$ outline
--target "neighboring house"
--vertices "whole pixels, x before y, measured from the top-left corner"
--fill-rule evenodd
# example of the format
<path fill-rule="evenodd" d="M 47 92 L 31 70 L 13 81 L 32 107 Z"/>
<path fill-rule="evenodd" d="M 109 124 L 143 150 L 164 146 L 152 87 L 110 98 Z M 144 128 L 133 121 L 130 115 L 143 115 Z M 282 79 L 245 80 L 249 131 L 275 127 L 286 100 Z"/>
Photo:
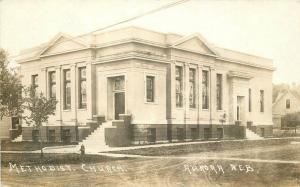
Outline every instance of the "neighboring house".
<path fill-rule="evenodd" d="M 0 140 L 12 140 L 18 136 L 21 132 L 21 128 L 19 126 L 19 118 L 15 117 L 11 118 L 12 117 L 6 117 L 4 116 L 0 121 Z"/>
<path fill-rule="evenodd" d="M 210 44 L 198 33 L 186 36 L 170 33 L 162 33 L 135 27 L 128 27 L 74 38 L 64 34 L 60 33 L 47 43 L 34 48 L 23 51 L 18 61 L 21 65 L 22 83 L 27 86 L 33 84 L 48 97 L 55 97 L 58 101 L 55 117 L 51 116 L 43 131 L 42 135 L 45 141 L 80 141 L 85 127 L 103 119 L 117 127 L 119 139 L 132 143 L 144 143 L 164 141 L 179 141 L 185 139 L 226 138 L 243 138 L 246 125 L 263 136 L 272 136 L 272 76 L 274 69 L 271 60 L 264 58 L 217 47 Z M 38 131 L 24 125 L 23 140 L 29 140 L 36 139 L 39 135 Z M 105 130 L 107 141 L 113 136 L 110 130 Z M 219 122 L 225 113 L 227 117 L 224 123 Z"/>
<path fill-rule="evenodd" d="M 273 104 L 272 108 L 273 112 L 273 119 L 274 127 L 279 128 L 281 128 L 281 118 L 287 114 L 291 113 L 300 112 L 300 98 L 299 94 L 295 91 L 291 90 L 289 90 L 279 93 Z"/>

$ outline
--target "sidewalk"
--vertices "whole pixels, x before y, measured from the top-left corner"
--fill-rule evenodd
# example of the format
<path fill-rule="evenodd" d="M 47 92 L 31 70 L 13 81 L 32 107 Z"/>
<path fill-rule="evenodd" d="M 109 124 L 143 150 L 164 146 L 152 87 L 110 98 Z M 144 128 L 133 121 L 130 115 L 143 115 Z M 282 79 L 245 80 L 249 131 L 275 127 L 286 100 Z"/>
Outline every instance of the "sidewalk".
<path fill-rule="evenodd" d="M 105 153 L 113 151 L 120 151 L 138 149 L 142 149 L 160 147 L 168 147 L 184 145 L 204 144 L 220 142 L 232 142 L 253 141 L 264 141 L 269 140 L 290 139 L 299 139 L 300 142 L 300 137 L 286 137 L 284 138 L 270 138 L 258 140 L 241 139 L 237 140 L 214 140 L 206 141 L 186 142 L 182 142 L 168 143 L 160 144 L 142 145 L 127 147 L 99 147 L 99 149 L 95 150 L 88 150 L 88 148 L 86 148 L 86 154 L 90 154 Z M 44 148 L 44 152 L 47 153 L 79 153 L 79 146 L 75 145 L 69 146 L 71 145 L 67 146 L 63 146 L 49 147 Z"/>
<path fill-rule="evenodd" d="M 114 154 L 116 157 L 117 155 L 113 153 L 109 153 L 109 152 L 114 151 L 123 151 L 137 149 L 155 148 L 160 147 L 168 147 L 184 145 L 205 144 L 221 142 L 233 142 L 254 141 L 265 141 L 269 140 L 290 139 L 295 139 L 300 141 L 300 137 L 287 137 L 283 138 L 270 138 L 259 140 L 240 139 L 238 140 L 212 140 L 208 141 L 188 142 L 184 142 L 168 143 L 160 144 L 142 145 L 127 147 L 100 147 L 96 150 L 90 150 L 86 147 L 86 154 L 89 154 L 110 155 Z M 43 148 L 43 152 L 46 153 L 74 153 L 79 154 L 80 152 L 79 148 L 80 149 L 78 145 L 69 145 L 65 146 L 61 146 L 47 147 Z M 40 153 L 40 150 L 36 150 L 34 151 L 0 151 L 0 153 Z M 298 142 L 292 142 L 296 144 Z"/>

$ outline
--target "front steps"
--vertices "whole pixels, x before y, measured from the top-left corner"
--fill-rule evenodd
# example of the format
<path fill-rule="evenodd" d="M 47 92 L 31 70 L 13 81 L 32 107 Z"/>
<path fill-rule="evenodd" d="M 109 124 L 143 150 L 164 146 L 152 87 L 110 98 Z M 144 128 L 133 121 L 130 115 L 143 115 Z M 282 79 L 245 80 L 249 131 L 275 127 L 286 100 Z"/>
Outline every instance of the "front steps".
<path fill-rule="evenodd" d="M 105 140 L 105 128 L 112 127 L 112 121 L 109 121 L 105 122 L 92 132 L 91 134 L 81 141 L 77 147 L 78 151 L 80 149 L 81 145 L 84 145 L 86 153 L 97 153 L 100 151 L 102 151 L 109 148 L 108 144 L 107 146 Z"/>
<path fill-rule="evenodd" d="M 252 131 L 250 129 L 246 128 L 246 138 L 250 140 L 258 140 L 265 139 Z"/>
<path fill-rule="evenodd" d="M 22 134 L 19 135 L 19 136 L 12 140 L 12 142 L 22 142 Z"/>

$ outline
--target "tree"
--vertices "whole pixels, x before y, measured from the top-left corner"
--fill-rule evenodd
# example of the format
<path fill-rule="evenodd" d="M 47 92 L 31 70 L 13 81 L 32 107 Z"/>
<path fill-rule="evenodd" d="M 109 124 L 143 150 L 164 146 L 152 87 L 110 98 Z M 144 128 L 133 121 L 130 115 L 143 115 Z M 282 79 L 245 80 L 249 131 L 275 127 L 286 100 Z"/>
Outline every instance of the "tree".
<path fill-rule="evenodd" d="M 37 89 L 33 86 L 29 86 L 31 87 L 25 89 L 25 99 L 24 107 L 28 113 L 28 114 L 24 116 L 24 118 L 26 122 L 29 126 L 33 126 L 35 128 L 39 130 L 39 139 L 41 147 L 41 157 L 43 157 L 42 142 L 43 142 L 42 137 L 42 128 L 41 128 L 43 123 L 47 123 L 50 115 L 54 115 L 55 113 L 56 106 L 57 102 L 54 98 L 47 99 L 41 91 L 41 93 L 37 93 Z"/>
<path fill-rule="evenodd" d="M 2 49 L 0 49 L 0 120 L 5 116 L 9 117 L 18 116 L 23 112 L 22 103 L 23 105 L 22 92 L 22 88 L 23 88 L 21 84 L 20 77 L 14 72 L 7 67 L 8 63 L 7 56 L 6 52 Z"/>

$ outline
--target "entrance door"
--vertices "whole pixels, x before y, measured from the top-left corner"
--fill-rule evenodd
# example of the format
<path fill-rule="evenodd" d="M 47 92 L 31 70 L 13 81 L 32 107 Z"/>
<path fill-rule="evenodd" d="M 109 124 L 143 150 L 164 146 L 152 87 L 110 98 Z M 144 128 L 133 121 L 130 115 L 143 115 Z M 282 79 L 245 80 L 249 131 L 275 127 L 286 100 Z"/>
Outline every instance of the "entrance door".
<path fill-rule="evenodd" d="M 115 119 L 119 119 L 119 114 L 124 114 L 125 112 L 125 92 L 117 92 L 114 95 L 115 104 L 114 102 L 115 113 Z"/>

